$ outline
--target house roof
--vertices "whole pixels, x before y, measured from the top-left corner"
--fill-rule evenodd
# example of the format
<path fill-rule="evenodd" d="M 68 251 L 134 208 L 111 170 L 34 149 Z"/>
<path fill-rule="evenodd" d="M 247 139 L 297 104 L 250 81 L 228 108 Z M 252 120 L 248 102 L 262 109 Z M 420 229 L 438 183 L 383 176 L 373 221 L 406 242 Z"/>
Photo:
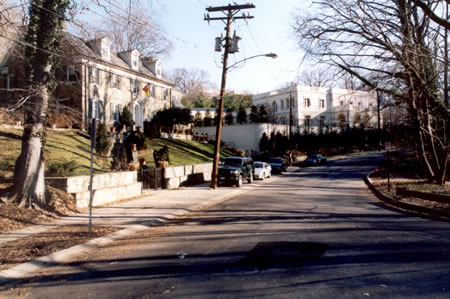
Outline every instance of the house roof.
<path fill-rule="evenodd" d="M 118 67 L 132 73 L 148 77 L 154 80 L 158 81 L 163 82 L 170 85 L 175 85 L 167 79 L 163 77 L 159 78 L 148 68 L 139 59 L 138 71 L 133 70 L 118 54 L 111 51 L 110 56 L 110 61 L 103 59 L 101 55 L 97 53 L 94 49 L 89 46 L 87 42 L 76 36 L 67 32 L 68 31 L 63 31 L 62 35 L 62 39 L 68 43 L 74 51 L 78 53 L 78 55 L 91 59 L 93 59 L 103 64 Z M 61 43 L 66 46 L 68 44 Z"/>

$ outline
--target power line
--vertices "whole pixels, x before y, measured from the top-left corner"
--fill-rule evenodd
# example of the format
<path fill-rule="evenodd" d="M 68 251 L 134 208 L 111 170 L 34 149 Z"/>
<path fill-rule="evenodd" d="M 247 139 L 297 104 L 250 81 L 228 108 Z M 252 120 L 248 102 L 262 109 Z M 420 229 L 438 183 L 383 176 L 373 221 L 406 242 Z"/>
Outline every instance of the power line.
<path fill-rule="evenodd" d="M 263 53 L 256 40 L 251 30 L 249 25 L 247 24 L 246 26 L 249 33 L 255 45 L 259 52 L 259 53 Z M 265 59 L 264 62 L 264 63 L 271 74 L 272 78 L 280 84 L 282 84 L 281 83 L 277 77 L 276 77 L 274 72 L 267 63 Z"/>

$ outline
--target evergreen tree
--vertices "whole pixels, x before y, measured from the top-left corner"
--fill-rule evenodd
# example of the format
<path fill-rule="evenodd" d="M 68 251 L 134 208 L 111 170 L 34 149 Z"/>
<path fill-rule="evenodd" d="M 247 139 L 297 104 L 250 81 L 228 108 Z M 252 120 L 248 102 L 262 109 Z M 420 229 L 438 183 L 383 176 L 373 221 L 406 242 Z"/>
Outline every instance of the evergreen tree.
<path fill-rule="evenodd" d="M 268 137 L 266 133 L 264 132 L 260 140 L 259 147 L 261 152 L 265 152 L 270 151 L 270 142 Z"/>
<path fill-rule="evenodd" d="M 259 115 L 257 106 L 253 105 L 254 106 L 251 106 L 250 118 L 250 122 L 254 123 L 258 123 L 259 121 Z"/>
<path fill-rule="evenodd" d="M 96 131 L 95 150 L 97 154 L 102 155 L 107 155 L 110 149 L 111 145 L 110 141 L 108 137 L 107 130 L 106 126 L 101 122 L 98 122 L 97 125 Z"/>
<path fill-rule="evenodd" d="M 268 113 L 265 106 L 263 105 L 262 104 L 259 108 L 258 115 L 258 122 L 265 123 L 269 122 L 268 121 Z"/>
<path fill-rule="evenodd" d="M 239 124 L 243 124 L 247 123 L 247 114 L 245 109 L 242 105 L 239 109 L 237 116 L 237 121 Z"/>
<path fill-rule="evenodd" d="M 232 125 L 233 123 L 234 118 L 232 112 L 231 108 L 230 110 L 229 108 L 226 113 L 225 119 L 225 123 L 228 125 Z"/>
<path fill-rule="evenodd" d="M 120 115 L 119 120 L 121 124 L 127 126 L 125 127 L 129 128 L 135 124 L 133 117 L 130 111 L 127 106 L 124 106 L 122 113 Z"/>
<path fill-rule="evenodd" d="M 203 125 L 203 119 L 201 114 L 200 111 L 197 111 L 194 117 L 194 125 L 198 127 L 204 126 Z"/>
<path fill-rule="evenodd" d="M 207 126 L 212 126 L 213 124 L 213 120 L 211 116 L 211 111 L 208 109 L 207 108 L 204 119 L 203 120 L 204 125 Z"/>

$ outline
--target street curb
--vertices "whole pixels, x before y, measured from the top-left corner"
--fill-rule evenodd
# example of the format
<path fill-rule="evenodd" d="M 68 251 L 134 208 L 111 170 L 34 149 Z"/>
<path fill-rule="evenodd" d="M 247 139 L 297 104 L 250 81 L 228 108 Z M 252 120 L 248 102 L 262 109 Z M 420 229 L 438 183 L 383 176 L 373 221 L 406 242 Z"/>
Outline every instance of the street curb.
<path fill-rule="evenodd" d="M 377 198 L 386 203 L 390 206 L 394 208 L 399 208 L 403 211 L 418 213 L 422 215 L 448 221 L 450 217 L 450 212 L 420 206 L 403 202 L 400 201 L 385 194 L 374 187 L 372 182 L 370 178 L 371 174 L 375 171 L 372 171 L 364 177 L 364 181 Z"/>
<path fill-rule="evenodd" d="M 92 239 L 85 243 L 79 244 L 74 246 L 36 259 L 28 262 L 23 263 L 8 269 L 0 271 L 0 286 L 2 286 L 14 279 L 24 279 L 29 277 L 29 275 L 46 267 L 62 263 L 69 259 L 90 251 L 118 240 L 123 237 L 151 228 L 175 218 L 183 216 L 194 211 L 198 211 L 207 207 L 212 206 L 233 198 L 239 195 L 252 191 L 254 188 L 248 189 L 238 188 L 240 189 L 233 189 L 225 195 L 210 198 L 202 202 L 195 204 L 188 208 L 192 211 L 188 211 L 178 214 L 169 214 L 165 215 L 166 220 L 153 220 L 144 222 L 146 225 L 137 224 L 104 236 L 94 239 Z"/>

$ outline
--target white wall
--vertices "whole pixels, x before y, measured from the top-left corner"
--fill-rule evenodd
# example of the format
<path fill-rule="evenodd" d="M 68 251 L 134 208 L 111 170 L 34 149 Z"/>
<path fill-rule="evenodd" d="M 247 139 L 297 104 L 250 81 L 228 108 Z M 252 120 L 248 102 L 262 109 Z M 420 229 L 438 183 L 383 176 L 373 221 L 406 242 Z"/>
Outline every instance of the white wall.
<path fill-rule="evenodd" d="M 284 136 L 288 134 L 288 125 L 270 124 L 267 123 L 263 124 L 259 124 L 227 125 L 222 127 L 221 141 L 222 141 L 238 149 L 244 149 L 249 156 L 253 152 L 259 152 L 259 144 L 261 137 L 264 132 L 269 136 L 273 131 L 274 133 L 281 132 Z M 203 135 L 207 134 L 210 139 L 215 139 L 216 127 L 193 127 L 193 134 Z"/>

